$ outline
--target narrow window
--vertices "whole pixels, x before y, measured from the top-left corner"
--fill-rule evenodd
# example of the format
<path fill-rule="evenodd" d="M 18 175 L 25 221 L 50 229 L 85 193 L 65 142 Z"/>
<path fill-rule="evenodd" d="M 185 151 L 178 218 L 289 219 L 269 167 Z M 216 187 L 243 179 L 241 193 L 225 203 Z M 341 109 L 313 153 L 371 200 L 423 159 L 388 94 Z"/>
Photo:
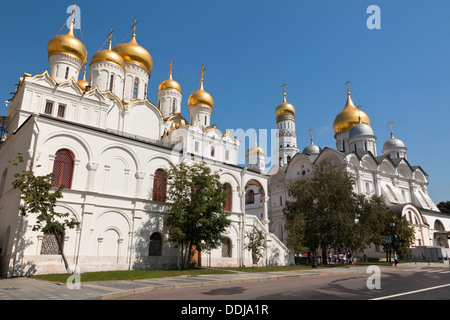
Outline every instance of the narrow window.
<path fill-rule="evenodd" d="M 173 99 L 172 106 L 172 113 L 175 113 L 176 107 L 176 101 L 177 100 Z"/>
<path fill-rule="evenodd" d="M 280 206 L 284 205 L 283 204 L 282 196 L 280 196 Z"/>
<path fill-rule="evenodd" d="M 136 99 L 137 99 L 138 95 L 139 79 L 137 78 L 135 78 L 134 83 L 133 94 L 133 98 Z"/>
<path fill-rule="evenodd" d="M 195 152 L 199 152 L 199 142 L 197 141 L 195 141 Z"/>
<path fill-rule="evenodd" d="M 225 160 L 227 160 L 228 162 L 229 158 L 229 150 L 226 150 L 225 153 Z"/>
<path fill-rule="evenodd" d="M 230 184 L 228 183 L 226 183 L 225 186 L 225 191 L 227 195 L 226 199 L 226 203 L 225 206 L 224 211 L 231 212 L 232 210 L 232 188 Z"/>
<path fill-rule="evenodd" d="M 213 145 L 211 148 L 211 157 L 215 157 L 215 148 Z"/>
<path fill-rule="evenodd" d="M 74 157 L 71 151 L 65 149 L 61 149 L 56 152 L 56 157 L 54 162 L 53 171 L 53 180 L 52 182 L 54 187 L 58 187 L 62 186 L 66 189 L 71 189 L 74 167 Z"/>
<path fill-rule="evenodd" d="M 153 198 L 152 196 L 153 201 L 164 202 L 166 202 L 167 184 L 167 179 L 165 171 L 162 169 L 157 169 L 155 172 L 153 184 Z"/>
<path fill-rule="evenodd" d="M 58 107 L 58 111 L 57 116 L 63 118 L 64 118 L 65 112 L 65 110 L 66 106 L 64 105 L 59 105 Z"/>
<path fill-rule="evenodd" d="M 69 67 L 66 67 L 65 76 L 66 81 L 68 79 L 69 71 Z"/>
<path fill-rule="evenodd" d="M 162 238 L 160 234 L 158 233 L 154 233 L 150 236 L 149 251 L 149 256 L 161 256 L 162 254 Z"/>
<path fill-rule="evenodd" d="M 227 258 L 231 258 L 232 256 L 232 244 L 230 239 L 228 238 L 227 238 L 222 245 L 222 257 Z"/>
<path fill-rule="evenodd" d="M 44 110 L 45 114 L 49 114 L 50 115 L 52 114 L 53 106 L 53 102 L 48 101 L 46 102 L 45 111 Z"/>
<path fill-rule="evenodd" d="M 114 75 L 111 75 L 110 78 L 110 82 L 109 89 L 112 93 L 114 82 Z"/>

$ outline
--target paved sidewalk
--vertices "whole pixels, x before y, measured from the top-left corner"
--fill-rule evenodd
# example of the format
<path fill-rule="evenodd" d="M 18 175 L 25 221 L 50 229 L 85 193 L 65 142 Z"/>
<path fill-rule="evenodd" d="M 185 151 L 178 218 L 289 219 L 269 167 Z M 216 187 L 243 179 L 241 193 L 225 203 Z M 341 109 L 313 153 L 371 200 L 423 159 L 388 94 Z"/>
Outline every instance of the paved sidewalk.
<path fill-rule="evenodd" d="M 86 282 L 79 283 L 79 288 L 75 281 L 68 284 L 55 283 L 47 281 L 24 277 L 10 278 L 0 278 L 0 300 L 97 300 L 114 298 L 126 295 L 155 290 L 164 290 L 191 286 L 205 286 L 211 284 L 223 284 L 238 283 L 250 281 L 256 281 L 273 280 L 278 278 L 299 277 L 311 277 L 335 274 L 358 273 L 366 273 L 367 267 L 356 267 L 302 270 L 279 272 L 264 272 L 260 273 L 238 272 L 231 274 L 191 276 L 185 276 L 153 279 L 133 280 Z M 397 268 L 389 266 L 380 266 L 382 272 L 390 272 L 398 270 L 417 270 L 429 268 L 449 268 L 449 263 L 437 263 L 433 264 L 423 263 L 407 263 L 405 264 L 400 264 Z"/>

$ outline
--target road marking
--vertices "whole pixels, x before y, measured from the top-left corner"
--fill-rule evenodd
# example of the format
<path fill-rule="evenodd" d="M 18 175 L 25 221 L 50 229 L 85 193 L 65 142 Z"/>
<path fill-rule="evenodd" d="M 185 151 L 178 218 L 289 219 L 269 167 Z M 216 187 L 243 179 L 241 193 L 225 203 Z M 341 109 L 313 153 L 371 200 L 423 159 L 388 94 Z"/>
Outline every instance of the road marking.
<path fill-rule="evenodd" d="M 369 300 L 380 300 L 392 298 L 400 296 L 412 294 L 427 291 L 437 289 L 445 287 L 450 286 L 450 284 L 444 284 L 446 285 L 442 285 L 428 288 L 412 291 L 398 294 L 382 297 L 371 299 Z"/>

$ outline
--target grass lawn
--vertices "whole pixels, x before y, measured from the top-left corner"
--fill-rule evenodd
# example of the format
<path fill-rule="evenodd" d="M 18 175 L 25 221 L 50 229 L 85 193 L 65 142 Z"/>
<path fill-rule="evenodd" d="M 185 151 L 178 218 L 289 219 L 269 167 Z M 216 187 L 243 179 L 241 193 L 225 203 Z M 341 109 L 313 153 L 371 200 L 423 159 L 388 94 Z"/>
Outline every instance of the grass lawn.
<path fill-rule="evenodd" d="M 229 267 L 223 268 L 196 268 L 185 270 L 131 270 L 92 272 L 82 273 L 80 278 L 82 282 L 95 281 L 135 280 L 166 277 L 187 276 L 195 276 L 213 274 L 229 274 L 237 271 L 244 272 L 274 272 L 298 270 L 305 270 L 312 269 L 311 264 L 300 264 L 302 265 L 279 266 L 255 267 L 237 267 L 233 268 Z M 62 283 L 66 283 L 71 274 L 49 274 L 45 275 L 34 275 L 32 278 Z M 324 265 L 319 264 L 317 269 L 325 269 L 341 267 L 351 267 L 358 266 L 363 267 L 375 264 L 380 265 L 389 265 L 389 262 L 368 262 L 366 263 L 358 263 L 355 265 L 342 265 L 338 264 Z"/>
<path fill-rule="evenodd" d="M 114 271 L 92 272 L 82 273 L 80 279 L 82 281 L 103 281 L 126 280 L 134 280 L 166 277 L 187 276 L 194 276 L 212 274 L 228 274 L 233 272 L 229 271 L 215 269 L 193 268 L 195 269 L 181 270 L 124 270 Z M 34 275 L 32 278 L 56 282 L 65 283 L 71 275 L 69 274 L 47 274 L 45 275 Z"/>

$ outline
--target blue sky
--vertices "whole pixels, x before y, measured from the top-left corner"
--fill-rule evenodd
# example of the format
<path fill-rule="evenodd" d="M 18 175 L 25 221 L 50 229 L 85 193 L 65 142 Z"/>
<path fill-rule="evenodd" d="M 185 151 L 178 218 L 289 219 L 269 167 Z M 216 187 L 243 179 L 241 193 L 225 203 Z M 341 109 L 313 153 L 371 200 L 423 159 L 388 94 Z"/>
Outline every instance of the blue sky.
<path fill-rule="evenodd" d="M 378 153 L 389 136 L 389 121 L 393 122 L 394 134 L 407 145 L 409 164 L 421 166 L 430 176 L 429 192 L 435 203 L 450 200 L 450 131 L 449 127 L 450 75 L 450 0 L 370 0 L 284 0 L 208 1 L 204 0 L 90 1 L 80 0 L 76 3 L 81 9 L 81 30 L 75 32 L 86 46 L 90 58 L 104 44 L 111 25 L 115 29 L 113 45 L 129 40 L 130 30 L 134 17 L 138 18 L 137 41 L 152 54 L 154 62 L 148 93 L 149 100 L 156 103 L 158 84 L 167 78 L 170 58 L 174 58 L 174 79 L 180 83 L 183 91 L 182 115 L 189 120 L 187 99 L 198 87 L 200 66 L 206 65 L 205 89 L 214 97 L 215 105 L 211 121 L 223 132 L 227 129 L 275 129 L 274 109 L 282 100 L 281 84 L 286 83 L 287 100 L 295 106 L 298 145 L 302 150 L 309 142 L 309 128 L 313 128 L 314 142 L 322 147 L 335 147 L 332 127 L 335 116 L 343 109 L 346 99 L 346 81 L 351 81 L 352 100 L 369 115 L 377 139 Z M 3 63 L 0 85 L 3 101 L 8 99 L 22 73 L 38 74 L 49 68 L 46 47 L 50 38 L 59 33 L 65 33 L 66 9 L 73 1 L 9 1 L 2 4 L 2 19 L 0 23 L 0 35 L 4 44 L 2 52 Z M 369 5 L 378 5 L 381 10 L 381 30 L 369 30 L 365 24 L 370 15 L 365 12 Z M 0 114 L 6 114 L 6 108 L 2 107 Z"/>

